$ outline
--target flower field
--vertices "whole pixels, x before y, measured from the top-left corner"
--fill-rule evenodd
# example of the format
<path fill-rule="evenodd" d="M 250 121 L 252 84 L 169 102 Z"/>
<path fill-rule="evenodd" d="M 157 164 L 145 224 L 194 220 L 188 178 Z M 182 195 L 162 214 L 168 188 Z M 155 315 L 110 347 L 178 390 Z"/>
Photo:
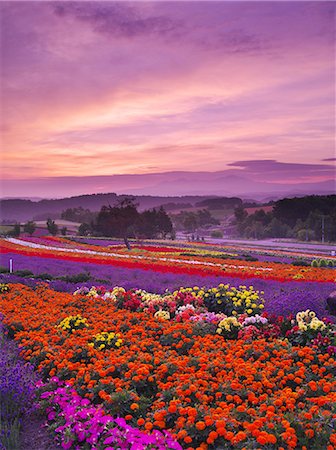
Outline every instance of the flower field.
<path fill-rule="evenodd" d="M 335 365 L 336 353 L 335 318 L 325 309 L 325 299 L 335 288 L 335 270 L 331 267 L 302 267 L 280 262 L 234 260 L 234 250 L 208 250 L 158 243 L 154 245 L 134 245 L 130 253 L 119 242 L 100 245 L 60 238 L 1 240 L 2 265 L 6 267 L 9 258 L 13 259 L 18 274 L 1 274 L 0 311 L 7 338 L 16 340 L 24 360 L 34 367 L 39 380 L 36 384 L 36 400 L 56 441 L 64 449 L 254 449 L 334 449 L 336 445 L 336 400 Z"/>
<path fill-rule="evenodd" d="M 190 274 L 205 276 L 225 276 L 249 278 L 253 277 L 272 280 L 287 281 L 295 280 L 329 282 L 335 282 L 336 275 L 334 271 L 318 267 L 302 267 L 289 264 L 266 262 L 259 261 L 255 262 L 231 259 L 238 255 L 226 252 L 195 250 L 191 253 L 188 248 L 153 246 L 135 246 L 131 252 L 122 245 L 108 245 L 104 247 L 90 244 L 80 243 L 64 238 L 43 238 L 38 243 L 36 238 L 17 239 L 9 238 L 0 240 L 0 249 L 3 254 L 13 253 L 35 257 L 41 257 L 86 263 L 91 263 L 129 268 L 139 268 L 151 271 L 166 273 Z M 334 265 L 335 256 L 328 260 Z"/>

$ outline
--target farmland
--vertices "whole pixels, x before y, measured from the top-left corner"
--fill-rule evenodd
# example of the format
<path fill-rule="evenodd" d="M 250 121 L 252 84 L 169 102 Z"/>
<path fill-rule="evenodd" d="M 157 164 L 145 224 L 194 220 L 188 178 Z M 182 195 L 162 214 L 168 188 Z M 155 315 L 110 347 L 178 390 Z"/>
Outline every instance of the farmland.
<path fill-rule="evenodd" d="M 33 367 L 31 395 L 48 424 L 52 439 L 64 449 L 160 448 L 183 449 L 333 449 L 336 443 L 335 424 L 335 318 L 326 307 L 326 299 L 335 288 L 335 257 L 322 258 L 313 253 L 269 248 L 241 248 L 236 244 L 222 245 L 168 241 L 133 241 L 129 251 L 119 239 L 75 239 L 45 236 L 1 239 L 1 285 L 0 304 L 4 333 L 20 347 L 21 357 Z M 10 259 L 14 273 L 8 273 Z"/>

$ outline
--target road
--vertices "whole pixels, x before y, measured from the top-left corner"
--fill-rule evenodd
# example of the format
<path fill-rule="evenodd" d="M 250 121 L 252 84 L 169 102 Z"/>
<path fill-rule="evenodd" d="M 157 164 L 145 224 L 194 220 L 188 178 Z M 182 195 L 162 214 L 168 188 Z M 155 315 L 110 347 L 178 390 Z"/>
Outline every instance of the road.
<path fill-rule="evenodd" d="M 233 239 L 225 238 L 219 239 L 215 238 L 205 237 L 205 243 L 209 243 L 227 245 L 238 245 L 242 247 L 257 248 L 280 249 L 294 252 L 297 250 L 304 253 L 315 253 L 319 255 L 332 255 L 332 251 L 336 253 L 336 244 L 328 244 L 304 242 L 300 242 L 276 239 L 255 240 L 241 239 Z M 183 240 L 187 240 L 187 237 L 179 234 L 176 239 Z"/>

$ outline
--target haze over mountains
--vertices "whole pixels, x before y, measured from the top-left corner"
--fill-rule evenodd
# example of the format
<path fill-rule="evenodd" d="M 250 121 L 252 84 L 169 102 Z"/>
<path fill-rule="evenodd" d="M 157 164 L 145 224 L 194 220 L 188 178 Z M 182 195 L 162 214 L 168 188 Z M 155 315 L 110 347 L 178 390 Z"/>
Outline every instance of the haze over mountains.
<path fill-rule="evenodd" d="M 244 198 L 252 198 L 257 200 L 274 199 L 287 196 L 315 194 L 331 194 L 336 192 L 336 180 L 330 178 L 325 181 L 307 182 L 303 181 L 298 172 L 296 184 L 292 173 L 290 182 L 272 181 L 267 179 L 269 167 L 265 166 L 265 176 L 247 176 L 236 171 L 198 172 L 177 171 L 162 173 L 140 174 L 101 176 L 63 177 L 45 178 L 26 180 L 7 180 L 3 188 L 3 198 L 28 198 L 29 191 L 35 194 L 30 197 L 57 198 L 87 194 L 114 192 L 118 194 L 164 196 L 207 195 L 226 196 L 240 196 Z M 23 197 L 20 192 L 27 192 Z M 63 194 L 66 188 L 67 194 Z"/>
<path fill-rule="evenodd" d="M 99 211 L 103 205 L 114 205 L 125 196 L 135 194 L 135 200 L 141 210 L 157 207 L 173 203 L 180 205 L 183 209 L 186 205 L 193 206 L 204 199 L 216 197 L 238 197 L 248 201 L 256 200 L 260 202 L 279 199 L 286 197 L 302 196 L 312 194 L 326 195 L 335 193 L 334 181 L 299 184 L 295 188 L 289 185 L 254 182 L 243 177 L 233 176 L 221 176 L 220 171 L 210 180 L 206 173 L 173 172 L 165 174 L 141 175 L 123 175 L 111 177 L 106 177 L 106 186 L 112 186 L 116 192 L 90 194 L 57 199 L 17 198 L 9 198 L 0 200 L 1 221 L 10 222 L 32 220 L 43 220 L 48 217 L 57 218 L 65 209 L 81 207 L 93 211 Z M 90 177 L 86 187 L 90 190 L 90 181 L 94 186 L 97 177 Z M 164 191 L 167 195 L 150 195 L 155 191 L 159 193 Z M 140 185 L 145 177 L 145 184 Z M 199 187 L 194 187 L 197 180 Z"/>

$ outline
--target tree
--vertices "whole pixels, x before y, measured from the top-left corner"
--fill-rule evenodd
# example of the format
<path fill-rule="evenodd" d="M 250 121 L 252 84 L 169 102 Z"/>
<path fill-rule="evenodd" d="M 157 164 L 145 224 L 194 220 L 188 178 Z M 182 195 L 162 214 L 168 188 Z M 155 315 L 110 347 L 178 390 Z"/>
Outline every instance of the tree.
<path fill-rule="evenodd" d="M 167 234 L 172 234 L 173 228 L 171 220 L 162 206 L 159 210 L 154 209 L 145 211 L 139 215 L 138 219 L 135 225 L 135 230 L 141 237 L 146 238 L 155 238 L 159 237 L 166 238 Z"/>
<path fill-rule="evenodd" d="M 297 234 L 297 238 L 302 241 L 310 241 L 314 239 L 315 234 L 313 230 L 307 228 L 305 229 L 298 230 Z"/>
<path fill-rule="evenodd" d="M 54 220 L 48 218 L 47 223 L 46 221 L 48 231 L 51 235 L 55 236 L 58 232 L 58 227 Z"/>
<path fill-rule="evenodd" d="M 87 223 L 82 223 L 78 228 L 78 232 L 77 234 L 81 236 L 87 236 L 91 234 L 92 232 L 92 227 Z"/>
<path fill-rule="evenodd" d="M 291 233 L 291 230 L 289 226 L 283 223 L 276 218 L 273 218 L 266 228 L 265 231 L 266 235 L 270 237 L 290 237 Z"/>
<path fill-rule="evenodd" d="M 296 197 L 294 198 L 287 198 L 276 201 L 273 211 L 275 217 L 293 228 L 297 220 L 300 219 L 306 221 L 312 211 L 320 211 L 320 214 L 329 215 L 336 209 L 336 195 L 331 195 L 321 196 L 314 195 L 310 196 L 306 196 L 301 198 Z"/>
<path fill-rule="evenodd" d="M 21 228 L 19 223 L 15 223 L 12 230 L 8 233 L 10 236 L 14 237 L 18 237 L 20 236 Z"/>
<path fill-rule="evenodd" d="M 205 209 L 204 209 L 197 212 L 199 227 L 205 227 L 209 225 L 220 225 L 220 223 L 216 218 L 212 216 L 209 210 Z"/>
<path fill-rule="evenodd" d="M 194 233 L 197 228 L 199 224 L 198 219 L 198 218 L 195 214 L 191 212 L 187 212 L 183 220 L 183 226 L 186 231 Z"/>
<path fill-rule="evenodd" d="M 32 236 L 36 229 L 36 223 L 33 221 L 28 221 L 28 222 L 24 224 L 24 232 L 30 234 L 28 235 Z"/>
<path fill-rule="evenodd" d="M 238 224 L 244 222 L 248 216 L 248 214 L 246 210 L 242 207 L 237 207 L 234 211 L 235 219 Z"/>
<path fill-rule="evenodd" d="M 98 215 L 94 227 L 95 231 L 104 236 L 113 237 L 124 237 L 122 238 L 134 237 L 135 227 L 139 214 L 132 199 L 126 198 L 116 206 L 112 207 L 103 205 Z"/>
<path fill-rule="evenodd" d="M 66 236 L 67 232 L 67 226 L 66 228 L 65 226 L 61 228 L 61 234 L 64 236 Z"/>
<path fill-rule="evenodd" d="M 61 218 L 65 220 L 76 222 L 85 223 L 89 223 L 96 218 L 97 214 L 97 213 L 93 212 L 88 209 L 84 209 L 83 207 L 77 207 L 73 208 L 69 208 L 65 210 L 61 213 Z"/>
<path fill-rule="evenodd" d="M 154 209 L 145 211 L 141 213 L 138 212 L 133 199 L 127 198 L 115 206 L 103 206 L 98 214 L 97 219 L 93 226 L 94 231 L 104 236 L 123 238 L 127 247 L 130 248 L 128 238 L 132 237 L 151 238 L 156 238 L 163 235 L 164 239 L 168 233 L 172 233 L 173 229 L 172 223 L 168 215 L 162 207 L 158 210 Z"/>
<path fill-rule="evenodd" d="M 156 215 L 156 222 L 159 234 L 160 232 L 165 240 L 167 234 L 172 234 L 173 228 L 172 222 L 170 218 L 162 206 L 161 206 Z"/>

